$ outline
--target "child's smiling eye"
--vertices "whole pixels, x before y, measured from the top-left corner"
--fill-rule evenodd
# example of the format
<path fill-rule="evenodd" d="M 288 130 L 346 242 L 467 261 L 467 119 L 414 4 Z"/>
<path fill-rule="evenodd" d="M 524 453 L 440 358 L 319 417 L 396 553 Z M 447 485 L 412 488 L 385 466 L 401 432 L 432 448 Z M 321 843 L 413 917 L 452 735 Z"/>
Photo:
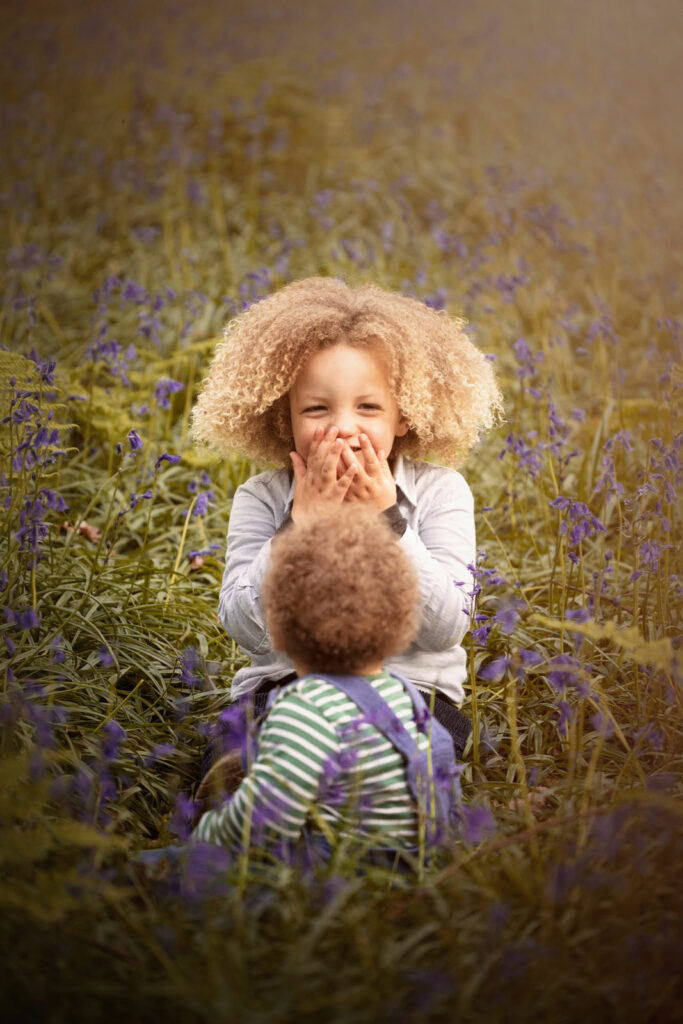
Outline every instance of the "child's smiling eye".
<path fill-rule="evenodd" d="M 361 403 L 359 408 L 374 411 L 381 411 L 381 406 L 377 404 L 371 403 Z"/>
<path fill-rule="evenodd" d="M 303 409 L 303 414 L 307 414 L 326 411 L 326 407 L 323 405 L 317 405 L 313 406 L 309 406 Z"/>

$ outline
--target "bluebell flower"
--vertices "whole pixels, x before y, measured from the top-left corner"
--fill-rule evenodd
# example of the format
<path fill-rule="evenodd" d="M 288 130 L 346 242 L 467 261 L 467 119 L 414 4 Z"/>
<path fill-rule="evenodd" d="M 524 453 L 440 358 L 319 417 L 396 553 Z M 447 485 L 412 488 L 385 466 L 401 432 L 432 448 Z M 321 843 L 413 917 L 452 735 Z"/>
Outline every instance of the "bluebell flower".
<path fill-rule="evenodd" d="M 558 709 L 557 727 L 560 735 L 566 736 L 569 724 L 573 717 L 572 708 L 566 701 L 560 700 L 557 705 Z"/>
<path fill-rule="evenodd" d="M 198 496 L 193 509 L 194 515 L 203 516 L 208 511 L 209 503 L 208 497 L 206 493 L 202 492 Z"/>
<path fill-rule="evenodd" d="M 495 621 L 504 633 L 508 635 L 512 633 L 519 619 L 519 611 L 522 606 L 522 602 L 517 599 L 508 597 L 504 597 L 499 600 L 498 607 L 495 616 Z"/>
<path fill-rule="evenodd" d="M 160 467 L 163 462 L 167 462 L 171 465 L 175 465 L 181 462 L 181 456 L 177 455 L 170 455 L 165 452 L 155 461 L 155 470 L 159 470 Z"/>
<path fill-rule="evenodd" d="M 494 659 L 481 667 L 478 674 L 480 678 L 486 681 L 500 682 L 505 673 L 512 663 L 512 658 L 506 655 Z"/>
<path fill-rule="evenodd" d="M 574 609 L 567 609 L 565 612 L 565 618 L 571 621 L 575 621 L 580 623 L 584 623 L 590 619 L 590 612 L 585 608 L 579 607 Z M 611 557 L 611 553 L 606 553 L 605 554 L 606 560 L 609 560 L 608 555 Z"/>
<path fill-rule="evenodd" d="M 143 285 L 138 284 L 130 279 L 126 279 L 121 292 L 121 298 L 124 305 L 128 303 L 139 305 L 146 304 L 149 300 L 149 294 Z"/>
<path fill-rule="evenodd" d="M 146 499 L 151 499 L 153 496 L 153 491 L 149 489 L 141 495 L 137 495 L 135 491 L 131 492 L 129 503 L 130 509 L 135 509 L 140 501 Z"/>
<path fill-rule="evenodd" d="M 561 654 L 552 658 L 550 662 L 551 669 L 547 675 L 547 680 L 554 689 L 560 693 L 564 693 L 571 682 L 575 679 L 578 667 L 574 659 L 568 654 Z"/>
<path fill-rule="evenodd" d="M 461 827 L 462 836 L 465 842 L 476 844 L 480 843 L 494 832 L 496 828 L 494 819 L 489 809 L 482 805 L 472 806 L 463 805 L 461 809 L 462 816 Z"/>
<path fill-rule="evenodd" d="M 561 511 L 565 517 L 560 526 L 560 534 L 569 534 L 569 544 L 575 548 L 583 539 L 592 536 L 598 532 L 606 532 L 606 528 L 603 524 L 591 511 L 585 503 L 561 495 L 550 501 L 551 506 Z"/>
<path fill-rule="evenodd" d="M 103 759 L 108 762 L 117 758 L 120 745 L 127 737 L 125 730 L 121 727 L 119 723 L 112 719 L 105 723 L 102 729 L 101 749 Z"/>
<path fill-rule="evenodd" d="M 181 840 L 185 841 L 189 839 L 193 830 L 194 821 L 200 808 L 198 804 L 185 794 L 179 793 L 176 798 L 173 813 L 169 821 L 169 830 Z"/>
<path fill-rule="evenodd" d="M 160 743 L 155 745 L 145 757 L 143 761 L 145 766 L 149 766 L 153 765 L 159 760 L 167 760 L 176 754 L 176 749 L 172 744 L 166 743 Z"/>
<path fill-rule="evenodd" d="M 491 632 L 493 628 L 493 623 L 485 616 L 481 616 L 477 615 L 477 621 L 483 621 L 483 625 L 477 627 L 471 631 L 470 635 L 474 642 L 483 646 L 486 646 Z"/>
<path fill-rule="evenodd" d="M 599 712 L 597 712 L 591 716 L 591 722 L 596 731 L 603 734 L 605 739 L 609 739 L 614 735 L 615 729 L 614 724 L 611 718 Z"/>
<path fill-rule="evenodd" d="M 143 448 L 143 443 L 141 439 L 135 429 L 131 429 L 128 434 L 128 438 L 131 450 L 131 451 L 135 452 Z"/>
<path fill-rule="evenodd" d="M 183 651 L 181 658 L 180 679 L 183 685 L 194 688 L 202 685 L 204 677 L 202 669 L 202 659 L 198 650 L 194 647 L 190 646 Z"/>
<path fill-rule="evenodd" d="M 104 644 L 99 648 L 98 655 L 100 663 L 103 667 L 108 668 L 114 664 L 114 657 L 106 644 Z"/>
<path fill-rule="evenodd" d="M 160 407 L 166 409 L 170 409 L 170 395 L 174 394 L 183 389 L 185 385 L 181 382 L 170 378 L 161 378 L 156 384 L 154 394 L 155 400 Z"/>
<path fill-rule="evenodd" d="M 59 664 L 65 662 L 65 654 L 62 646 L 63 642 L 63 637 L 59 634 L 53 638 L 50 644 L 50 647 L 52 651 L 54 662 Z"/>
<path fill-rule="evenodd" d="M 3 609 L 6 619 L 14 624 L 19 630 L 27 630 L 39 627 L 40 623 L 39 617 L 35 609 L 31 608 L 24 611 L 18 611 L 8 608 Z"/>
<path fill-rule="evenodd" d="M 230 890 L 229 884 L 225 876 L 233 858 L 229 850 L 215 844 L 194 842 L 184 850 L 181 892 L 184 900 L 198 903 L 208 900 L 225 900 Z M 177 822 L 180 831 L 176 832 L 180 838 L 185 838 L 180 833 L 185 831 L 179 816 Z M 191 808 L 187 806 L 184 812 L 187 816 L 190 812 Z"/>

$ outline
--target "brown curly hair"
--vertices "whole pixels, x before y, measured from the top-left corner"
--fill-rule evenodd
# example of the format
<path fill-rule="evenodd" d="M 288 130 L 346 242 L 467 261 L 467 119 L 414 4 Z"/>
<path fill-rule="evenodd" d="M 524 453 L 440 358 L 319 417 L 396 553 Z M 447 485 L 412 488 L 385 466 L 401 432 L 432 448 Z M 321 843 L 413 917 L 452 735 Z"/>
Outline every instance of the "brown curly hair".
<path fill-rule="evenodd" d="M 348 506 L 338 506 L 318 517 L 293 524 L 274 539 L 263 590 L 264 605 L 270 632 L 285 639 L 286 653 L 309 670 L 350 674 L 405 650 L 414 638 L 419 627 L 419 594 L 416 573 L 384 518 L 375 512 Z"/>
<path fill-rule="evenodd" d="M 503 407 L 492 365 L 463 332 L 463 321 L 433 310 L 418 301 L 368 283 L 353 289 L 337 278 L 311 277 L 288 285 L 254 305 L 227 324 L 223 341 L 219 345 L 193 412 L 193 435 L 227 456 L 236 449 L 256 460 L 283 464 L 294 447 L 287 394 L 305 362 L 316 351 L 342 342 L 351 346 L 370 347 L 385 356 L 390 386 L 409 429 L 406 435 L 396 440 L 393 452 L 422 459 L 428 452 L 458 465 L 478 439 L 481 430 L 490 428 Z"/>

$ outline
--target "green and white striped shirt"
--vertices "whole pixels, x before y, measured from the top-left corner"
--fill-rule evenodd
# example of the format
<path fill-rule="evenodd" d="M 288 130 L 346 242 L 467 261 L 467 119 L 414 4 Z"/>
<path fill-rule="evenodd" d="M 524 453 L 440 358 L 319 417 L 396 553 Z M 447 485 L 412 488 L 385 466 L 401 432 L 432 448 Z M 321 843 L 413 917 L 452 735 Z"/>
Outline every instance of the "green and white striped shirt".
<path fill-rule="evenodd" d="M 192 839 L 222 845 L 235 849 L 272 844 L 280 839 L 297 840 L 306 826 L 329 837 L 369 837 L 373 846 L 400 849 L 416 848 L 418 841 L 418 817 L 408 783 L 404 758 L 374 725 L 367 721 L 356 704 L 327 681 L 309 675 L 291 684 L 279 694 L 260 732 L 258 756 L 237 791 L 221 808 L 204 813 L 195 830 Z M 399 680 L 384 672 L 367 677 L 424 752 L 429 744 L 428 736 L 416 730 L 412 701 Z"/>

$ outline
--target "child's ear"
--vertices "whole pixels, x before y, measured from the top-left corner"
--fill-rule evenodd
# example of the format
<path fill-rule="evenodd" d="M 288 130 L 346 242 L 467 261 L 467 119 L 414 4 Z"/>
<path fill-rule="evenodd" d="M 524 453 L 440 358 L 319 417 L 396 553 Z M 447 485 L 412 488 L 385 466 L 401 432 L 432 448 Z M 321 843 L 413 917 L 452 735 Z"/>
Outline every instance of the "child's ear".
<path fill-rule="evenodd" d="M 401 437 L 405 436 L 408 431 L 409 427 L 408 421 L 402 416 L 397 426 L 395 434 L 396 437 Z"/>

